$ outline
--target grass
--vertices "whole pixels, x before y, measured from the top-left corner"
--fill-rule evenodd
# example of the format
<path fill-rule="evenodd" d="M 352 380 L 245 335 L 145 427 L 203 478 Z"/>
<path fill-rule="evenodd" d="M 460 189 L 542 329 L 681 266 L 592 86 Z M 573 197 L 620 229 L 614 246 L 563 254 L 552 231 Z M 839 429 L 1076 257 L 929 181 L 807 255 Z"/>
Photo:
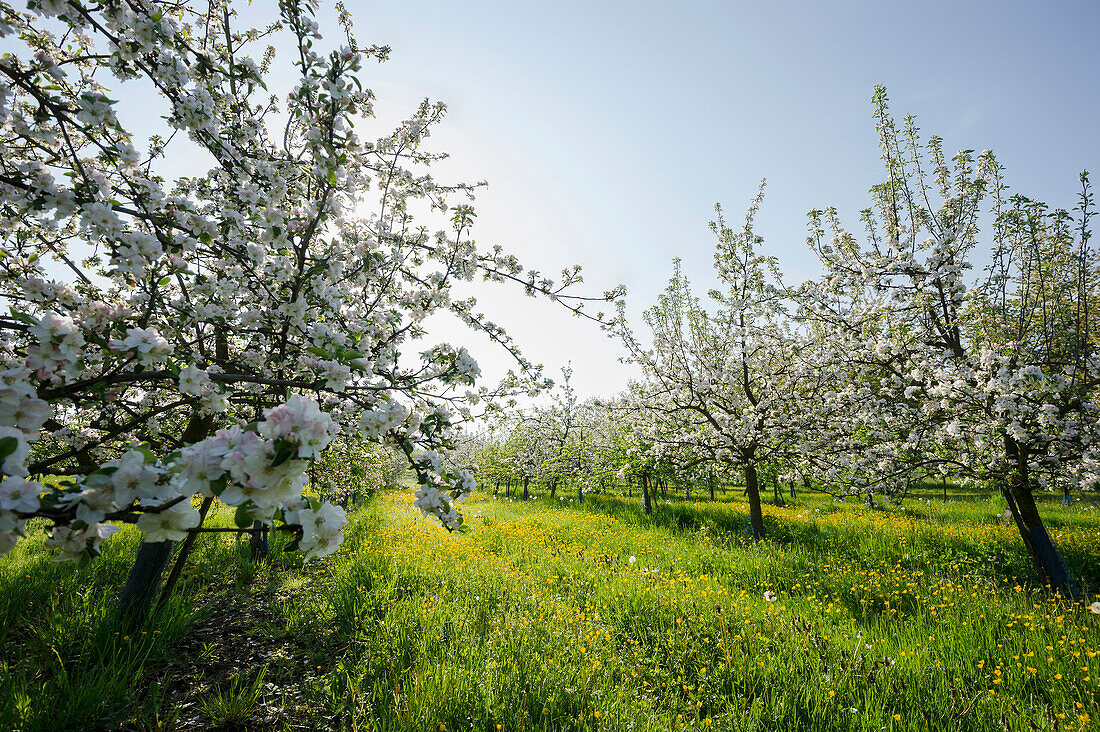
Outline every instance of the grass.
<path fill-rule="evenodd" d="M 135 729 L 284 728 L 539 730 L 799 729 L 880 730 L 1089 730 L 1100 713 L 1100 616 L 1034 586 L 1014 527 L 1001 525 L 996 500 L 924 500 L 876 511 L 808 494 L 789 507 L 764 507 L 769 541 L 754 545 L 745 539 L 743 502 L 658 502 L 653 517 L 643 515 L 637 500 L 590 495 L 583 503 L 474 498 L 466 508 L 469 533 L 453 534 L 415 515 L 408 493 L 390 493 L 353 515 L 342 551 L 302 569 L 291 554 L 254 566 L 234 540 L 203 537 L 186 586 L 137 642 L 97 635 L 132 554 L 134 536 L 116 537 L 98 563 L 82 569 L 52 563 L 33 540 L 0 561 L 0 729 L 83 729 L 116 725 Z M 1046 506 L 1045 515 L 1071 569 L 1094 597 L 1100 586 L 1100 513 L 1090 507 Z"/>
<path fill-rule="evenodd" d="M 262 695 L 264 677 L 266 673 L 266 666 L 256 674 L 254 679 L 247 681 L 243 675 L 235 675 L 226 688 L 218 688 L 200 702 L 201 711 L 215 727 L 233 727 L 246 724 L 258 710 Z"/>

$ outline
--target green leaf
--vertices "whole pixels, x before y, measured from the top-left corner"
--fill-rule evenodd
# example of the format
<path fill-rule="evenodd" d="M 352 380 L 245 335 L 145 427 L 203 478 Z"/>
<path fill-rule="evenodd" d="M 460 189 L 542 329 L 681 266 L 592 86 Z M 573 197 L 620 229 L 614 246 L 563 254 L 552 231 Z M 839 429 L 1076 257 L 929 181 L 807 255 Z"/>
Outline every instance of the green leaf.
<path fill-rule="evenodd" d="M 215 496 L 219 496 L 225 489 L 228 485 L 228 479 L 226 475 L 222 475 L 222 476 L 210 482 L 211 490 Z"/>
<path fill-rule="evenodd" d="M 237 508 L 234 514 L 234 521 L 237 527 L 242 529 L 252 527 L 254 520 L 246 506 L 242 505 Z"/>
<path fill-rule="evenodd" d="M 38 320 L 28 314 L 12 309 L 11 312 L 12 317 L 20 321 L 33 326 L 38 325 Z"/>
<path fill-rule="evenodd" d="M 297 450 L 295 445 L 285 445 L 278 448 L 275 457 L 271 467 L 278 467 L 296 455 Z"/>
<path fill-rule="evenodd" d="M 297 550 L 302 539 L 303 538 L 299 536 L 294 538 L 284 546 L 284 551 L 289 552 Z"/>
<path fill-rule="evenodd" d="M 109 345 L 106 339 L 94 333 L 86 333 L 85 336 L 88 341 L 105 349 L 109 348 Z"/>
<path fill-rule="evenodd" d="M 141 453 L 145 458 L 146 464 L 156 464 L 157 459 L 151 447 L 148 443 L 142 443 L 131 448 Z"/>
<path fill-rule="evenodd" d="M 309 353 L 320 358 L 326 357 L 330 354 L 325 349 L 318 347 L 310 347 L 305 350 Z"/>
<path fill-rule="evenodd" d="M 5 459 L 16 451 L 19 443 L 17 438 L 13 436 L 7 436 L 0 439 L 0 460 Z"/>

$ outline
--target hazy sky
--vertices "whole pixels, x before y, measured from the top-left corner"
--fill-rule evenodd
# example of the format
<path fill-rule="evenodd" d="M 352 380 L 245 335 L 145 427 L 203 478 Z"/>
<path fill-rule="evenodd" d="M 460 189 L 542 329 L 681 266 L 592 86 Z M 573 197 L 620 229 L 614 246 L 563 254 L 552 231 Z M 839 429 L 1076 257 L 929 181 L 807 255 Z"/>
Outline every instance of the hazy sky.
<path fill-rule="evenodd" d="M 633 315 L 652 302 L 668 280 L 673 256 L 680 256 L 692 281 L 709 286 L 713 237 L 706 226 L 721 201 L 731 223 L 736 225 L 762 177 L 769 183 L 756 229 L 792 281 L 816 272 L 804 242 L 807 210 L 834 204 L 853 227 L 881 175 L 870 99 L 875 83 L 887 85 L 896 117 L 916 113 L 923 132 L 944 137 L 946 151 L 994 149 L 1013 189 L 1061 206 L 1073 206 L 1079 171 L 1099 164 L 1096 31 L 1100 28 L 1100 2 L 777 2 L 511 1 L 376 0 L 349 3 L 360 41 L 393 46 L 390 63 L 364 67 L 364 81 L 378 93 L 380 121 L 401 119 L 422 96 L 447 102 L 450 116 L 432 137 L 433 147 L 453 155 L 437 177 L 490 181 L 478 200 L 477 241 L 502 244 L 531 265 L 552 272 L 575 262 L 584 266 L 591 291 L 624 283 Z M 562 316 L 551 306 L 506 290 L 481 299 L 550 372 L 571 360 L 580 393 L 610 395 L 623 387 L 630 372 L 616 361 L 621 352 L 596 326 Z M 475 353 L 489 377 L 503 369 L 504 359 L 479 346 Z"/>

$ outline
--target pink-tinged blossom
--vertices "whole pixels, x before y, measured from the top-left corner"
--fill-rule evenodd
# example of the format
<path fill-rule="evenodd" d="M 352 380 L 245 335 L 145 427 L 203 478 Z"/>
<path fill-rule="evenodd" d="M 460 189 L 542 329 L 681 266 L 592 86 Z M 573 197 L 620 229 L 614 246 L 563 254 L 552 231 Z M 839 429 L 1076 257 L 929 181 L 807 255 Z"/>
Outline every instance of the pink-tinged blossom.
<path fill-rule="evenodd" d="M 338 549 L 343 537 L 343 529 L 347 522 L 345 512 L 341 507 L 325 502 L 315 512 L 306 506 L 295 513 L 291 522 L 299 524 L 302 528 L 303 536 L 299 546 L 306 552 L 304 561 L 330 554 Z"/>
<path fill-rule="evenodd" d="M 147 512 L 142 514 L 137 521 L 137 528 L 145 533 L 143 541 L 150 543 L 166 541 L 180 541 L 187 537 L 187 530 L 198 526 L 200 518 L 198 512 L 193 508 L 188 500 L 184 500 L 166 509 L 156 512 Z"/>
<path fill-rule="evenodd" d="M 113 348 L 133 352 L 139 363 L 145 366 L 155 365 L 164 361 L 171 352 L 171 346 L 155 327 L 141 328 L 135 328 L 128 329 L 126 339 L 110 341 Z"/>
<path fill-rule="evenodd" d="M 179 379 L 179 389 L 180 393 L 193 396 L 200 396 L 203 392 L 212 383 L 207 372 L 194 365 L 190 365 L 180 370 Z"/>
<path fill-rule="evenodd" d="M 265 419 L 258 425 L 260 434 L 272 440 L 285 439 L 298 443 L 297 457 L 308 459 L 316 456 L 330 443 L 336 428 L 330 416 L 320 410 L 316 402 L 294 394 L 282 405 L 265 411 Z"/>
<path fill-rule="evenodd" d="M 0 509 L 20 513 L 31 513 L 39 508 L 39 497 L 44 488 L 39 482 L 26 480 L 20 477 L 12 476 L 4 479 L 0 484 Z"/>

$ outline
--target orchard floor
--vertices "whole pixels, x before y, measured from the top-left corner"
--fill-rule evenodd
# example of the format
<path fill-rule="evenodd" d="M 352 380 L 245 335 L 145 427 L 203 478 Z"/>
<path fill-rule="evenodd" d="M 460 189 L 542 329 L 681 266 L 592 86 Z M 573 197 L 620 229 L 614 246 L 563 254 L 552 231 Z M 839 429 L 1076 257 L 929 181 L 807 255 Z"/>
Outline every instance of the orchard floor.
<path fill-rule="evenodd" d="M 111 604 L 133 555 L 134 534 L 112 537 L 101 560 L 81 569 L 52 561 L 34 535 L 0 561 L 0 729 L 352 729 L 375 730 L 1074 730 L 1100 728 L 1100 616 L 1034 586 L 1014 528 L 1001 526 L 995 500 L 911 500 L 902 507 L 874 511 L 811 494 L 786 507 L 765 506 L 768 541 L 753 546 L 744 537 L 745 512 L 738 493 L 727 502 L 658 502 L 653 518 L 642 516 L 636 498 L 541 499 L 525 503 L 481 494 L 466 505 L 468 532 L 455 535 L 416 515 L 408 492 L 386 494 L 353 514 L 340 552 L 305 566 L 275 545 L 271 560 L 255 565 L 237 540 L 203 535 L 180 592 L 145 627 L 123 633 L 109 625 Z M 1043 504 L 1053 535 L 1092 601 L 1100 598 L 1100 511 L 1087 502 L 1070 508 Z"/>

